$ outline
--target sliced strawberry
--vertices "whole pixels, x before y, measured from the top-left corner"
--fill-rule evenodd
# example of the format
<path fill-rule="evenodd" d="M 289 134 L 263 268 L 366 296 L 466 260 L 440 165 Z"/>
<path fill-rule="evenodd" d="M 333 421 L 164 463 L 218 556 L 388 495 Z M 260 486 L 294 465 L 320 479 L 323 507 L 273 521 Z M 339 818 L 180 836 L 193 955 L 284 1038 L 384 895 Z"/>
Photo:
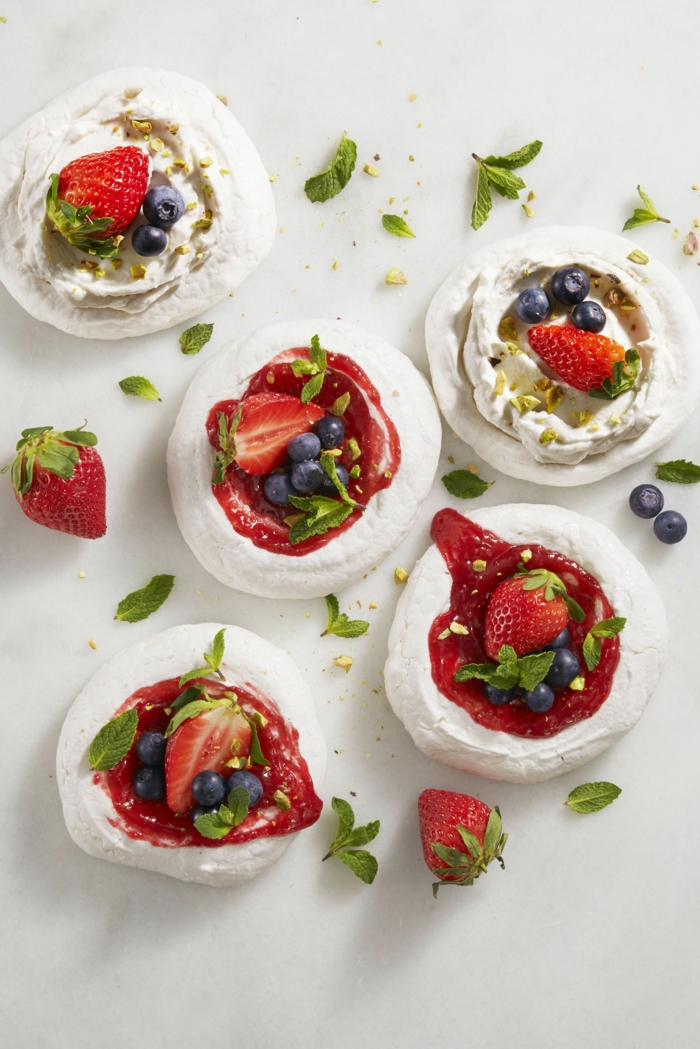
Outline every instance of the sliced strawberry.
<path fill-rule="evenodd" d="M 469 886 L 487 867 L 494 858 L 503 866 L 501 856 L 507 837 L 503 832 L 498 809 L 492 810 L 482 802 L 468 795 L 442 790 L 427 789 L 418 798 L 418 810 L 421 840 L 425 864 L 440 880 Z M 443 875 L 442 870 L 451 872 Z M 461 834 L 459 828 L 467 833 Z"/>
<path fill-rule="evenodd" d="M 231 743 L 237 738 L 241 745 L 236 750 L 237 757 L 249 755 L 252 732 L 248 722 L 241 712 L 225 705 L 204 712 L 183 722 L 169 738 L 165 758 L 165 770 L 168 807 L 175 812 L 184 812 L 196 804 L 190 790 L 193 777 L 203 770 L 213 770 L 225 775 L 229 772 L 225 764 L 232 758 Z"/>
<path fill-rule="evenodd" d="M 490 659 L 497 661 L 500 647 L 507 644 L 514 649 L 518 658 L 547 645 L 567 626 L 569 615 L 563 585 L 553 573 L 533 571 L 531 575 L 516 576 L 501 583 L 494 589 L 488 601 L 484 629 L 485 648 Z"/>
<path fill-rule="evenodd" d="M 315 422 L 325 415 L 324 410 L 312 402 L 305 404 L 297 397 L 269 392 L 263 392 L 246 399 L 242 404 L 240 421 L 235 432 L 236 462 L 248 474 L 261 475 L 270 473 L 283 465 L 287 457 L 287 445 L 292 438 L 310 430 Z"/>
<path fill-rule="evenodd" d="M 625 350 L 621 345 L 602 335 L 584 331 L 568 325 L 536 325 L 528 330 L 528 339 L 531 347 L 554 372 L 569 386 L 584 391 L 601 388 L 605 379 L 613 380 L 613 363 L 625 360 Z"/>

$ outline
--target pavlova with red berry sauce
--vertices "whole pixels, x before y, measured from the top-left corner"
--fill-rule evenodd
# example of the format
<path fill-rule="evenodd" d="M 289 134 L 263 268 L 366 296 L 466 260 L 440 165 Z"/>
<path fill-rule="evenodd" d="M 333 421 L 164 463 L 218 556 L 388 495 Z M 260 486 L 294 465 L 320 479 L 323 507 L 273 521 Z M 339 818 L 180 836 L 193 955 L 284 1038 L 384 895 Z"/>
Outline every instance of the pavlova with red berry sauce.
<path fill-rule="evenodd" d="M 400 599 L 390 637 L 385 679 L 389 702 L 421 750 L 434 759 L 461 770 L 511 782 L 536 782 L 570 770 L 594 757 L 630 730 L 641 716 L 660 676 L 667 652 L 668 630 L 661 597 L 640 563 L 604 525 L 560 507 L 526 504 L 505 504 L 463 515 L 452 509 L 440 510 L 433 520 L 431 535 L 435 543 L 417 564 Z"/>
<path fill-rule="evenodd" d="M 700 396 L 700 370 L 694 361 L 700 330 L 697 313 L 680 283 L 661 265 L 624 238 L 596 229 L 563 227 L 535 230 L 474 253 L 448 279 L 433 300 L 425 326 L 434 387 L 442 410 L 453 429 L 491 464 L 509 475 L 547 484 L 572 485 L 595 481 L 643 458 L 673 436 L 692 413 Z"/>
<path fill-rule="evenodd" d="M 316 822 L 323 806 L 318 794 L 325 774 L 326 750 L 310 692 L 290 657 L 256 635 L 234 626 L 204 624 L 172 628 L 125 650 L 107 662 L 76 699 L 65 720 L 58 747 L 57 773 L 65 820 L 73 841 L 92 856 L 216 886 L 233 885 L 259 874 L 281 856 L 298 832 Z"/>
<path fill-rule="evenodd" d="M 401 542 L 412 526 L 431 485 L 438 461 L 441 433 L 438 413 L 428 384 L 406 356 L 374 334 L 340 321 L 283 322 L 259 330 L 219 352 L 201 369 L 189 389 L 168 446 L 168 475 L 176 518 L 186 541 L 205 568 L 227 585 L 269 598 L 321 596 L 342 588 L 372 568 Z"/>
<path fill-rule="evenodd" d="M 164 329 L 200 313 L 232 291 L 271 249 L 276 217 L 269 179 L 253 146 L 228 109 L 225 99 L 201 84 L 178 73 L 145 67 L 111 70 L 66 92 L 0 142 L 0 280 L 28 312 L 76 336 L 115 339 Z"/>

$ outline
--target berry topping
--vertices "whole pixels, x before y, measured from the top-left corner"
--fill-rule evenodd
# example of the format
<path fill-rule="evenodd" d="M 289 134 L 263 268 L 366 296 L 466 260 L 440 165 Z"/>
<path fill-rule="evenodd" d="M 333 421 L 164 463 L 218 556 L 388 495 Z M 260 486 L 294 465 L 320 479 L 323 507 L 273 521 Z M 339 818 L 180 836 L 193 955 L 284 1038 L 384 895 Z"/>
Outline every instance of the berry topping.
<path fill-rule="evenodd" d="M 321 494 L 332 497 L 337 496 L 338 492 L 336 487 L 331 478 L 324 472 L 324 477 L 320 489 Z M 350 479 L 346 468 L 336 462 L 336 473 L 340 482 L 347 488 Z"/>
<path fill-rule="evenodd" d="M 306 432 L 311 425 L 324 418 L 324 410 L 314 403 L 305 404 L 297 397 L 269 392 L 262 392 L 245 399 L 241 406 L 241 415 L 235 434 L 235 458 L 239 467 L 249 474 L 258 475 L 270 473 L 284 464 L 287 456 L 287 447 L 292 438 Z"/>
<path fill-rule="evenodd" d="M 330 449 L 339 447 L 344 438 L 345 430 L 342 420 L 332 415 L 325 416 L 313 426 L 314 432 L 319 438 L 324 449 Z"/>
<path fill-rule="evenodd" d="M 583 301 L 590 292 L 590 281 L 588 275 L 578 266 L 569 266 L 556 270 L 551 279 L 551 290 L 554 297 L 559 302 L 565 305 L 574 305 Z"/>
<path fill-rule="evenodd" d="M 210 769 L 205 769 L 197 774 L 192 780 L 191 789 L 192 795 L 197 803 L 203 806 L 214 806 L 222 802 L 227 792 L 226 780 L 220 773 Z"/>
<path fill-rule="evenodd" d="M 15 495 L 25 515 L 35 522 L 49 528 L 86 538 L 97 539 L 106 533 L 105 503 L 106 493 L 105 472 L 101 457 L 94 447 L 97 442 L 95 435 L 81 429 L 61 432 L 53 431 L 51 427 L 36 427 L 23 430 L 14 461 L 0 472 L 10 469 Z"/>
<path fill-rule="evenodd" d="M 144 764 L 153 767 L 158 767 L 164 763 L 167 742 L 164 736 L 159 732 L 152 731 L 143 733 L 139 738 L 136 744 L 136 751 L 139 758 Z"/>
<path fill-rule="evenodd" d="M 642 484 L 633 489 L 629 498 L 629 504 L 632 511 L 636 516 L 646 519 L 654 518 L 662 511 L 664 504 L 664 498 L 662 493 L 656 486 L 649 484 Z"/>
<path fill-rule="evenodd" d="M 237 786 L 242 786 L 247 790 L 250 796 L 250 800 L 249 807 L 254 806 L 261 798 L 263 794 L 263 786 L 259 778 L 253 773 L 247 770 L 236 770 L 229 778 L 227 784 L 227 793 Z"/>
<path fill-rule="evenodd" d="M 613 363 L 625 361 L 625 350 L 621 345 L 604 336 L 566 326 L 534 326 L 527 333 L 530 346 L 557 375 L 570 386 L 583 391 L 601 388 L 606 379 L 613 381 Z"/>
<path fill-rule="evenodd" d="M 606 316 L 605 311 L 601 305 L 596 302 L 590 300 L 586 300 L 576 305 L 572 311 L 571 318 L 574 325 L 577 329 L 594 333 L 599 333 L 604 329 L 606 322 Z"/>
<path fill-rule="evenodd" d="M 292 484 L 301 494 L 310 494 L 317 490 L 324 481 L 326 474 L 319 462 L 312 460 L 307 460 L 294 465 L 291 475 Z"/>
<path fill-rule="evenodd" d="M 501 688 L 485 682 L 484 689 L 484 693 L 488 701 L 495 706 L 502 706 L 508 704 L 514 699 L 516 692 L 516 685 L 508 689 Z"/>
<path fill-rule="evenodd" d="M 290 459 L 296 463 L 317 459 L 321 451 L 321 443 L 319 437 L 314 433 L 305 433 L 293 438 L 289 443 L 287 447 L 287 453 Z"/>
<path fill-rule="evenodd" d="M 559 634 L 546 646 L 545 650 L 555 650 L 565 648 L 567 648 L 570 642 L 570 633 L 568 627 L 567 627 Z"/>
<path fill-rule="evenodd" d="M 185 203 L 181 194 L 175 187 L 168 185 L 157 185 L 151 187 L 147 192 L 143 201 L 143 212 L 147 220 L 152 226 L 161 227 L 167 227 L 178 221 L 185 212 Z"/>
<path fill-rule="evenodd" d="M 526 703 L 530 710 L 536 713 L 544 713 L 551 709 L 554 702 L 555 696 L 551 687 L 544 682 L 539 682 L 532 691 L 525 690 L 523 694 Z"/>
<path fill-rule="evenodd" d="M 146 766 L 138 770 L 134 775 L 132 782 L 133 791 L 139 797 L 148 801 L 154 801 L 162 799 L 166 793 L 166 783 L 165 776 L 162 769 L 158 769 Z"/>
<path fill-rule="evenodd" d="M 427 789 L 418 798 L 418 810 L 423 857 L 427 866 L 440 880 L 460 885 L 472 885 L 475 879 L 486 870 L 489 863 L 495 858 L 503 867 L 502 853 L 508 836 L 502 833 L 500 813 L 497 808 L 491 809 L 480 801 L 467 795 L 441 790 Z M 437 894 L 438 885 L 433 885 L 433 893 Z"/>
<path fill-rule="evenodd" d="M 664 543 L 670 545 L 680 542 L 685 536 L 687 532 L 687 521 L 681 514 L 675 511 L 669 510 L 661 513 L 655 518 L 653 527 L 656 535 L 659 540 Z"/>
<path fill-rule="evenodd" d="M 490 659 L 497 661 L 500 649 L 504 645 L 511 646 L 519 657 L 548 645 L 566 626 L 569 616 L 563 585 L 553 573 L 535 571 L 531 574 L 525 574 L 512 577 L 499 584 L 492 592 L 487 605 L 484 629 L 485 648 Z"/>
<path fill-rule="evenodd" d="M 550 317 L 551 307 L 547 294 L 541 288 L 526 288 L 518 295 L 514 307 L 515 313 L 521 321 L 530 324 L 540 323 Z"/>
<path fill-rule="evenodd" d="M 563 688 L 569 685 L 580 673 L 580 666 L 579 661 L 575 654 L 567 648 L 557 648 L 554 653 L 554 658 L 543 682 L 551 688 Z"/>
<path fill-rule="evenodd" d="M 168 239 L 164 230 L 152 225 L 141 225 L 136 228 L 132 235 L 132 247 L 137 254 L 143 257 L 147 257 L 156 256 L 162 253 L 166 248 Z"/>
<path fill-rule="evenodd" d="M 167 786 L 167 804 L 173 812 L 185 812 L 195 804 L 191 789 L 192 781 L 198 773 L 206 769 L 223 773 L 232 753 L 231 744 L 238 739 L 237 756 L 245 756 L 250 752 L 251 728 L 242 713 L 227 706 L 220 706 L 186 720 L 173 732 L 168 741 L 165 763 Z"/>
<path fill-rule="evenodd" d="M 300 494 L 296 488 L 295 488 L 289 475 L 285 473 L 275 473 L 267 477 L 263 486 L 264 493 L 269 502 L 279 506 L 289 504 L 291 496 Z"/>

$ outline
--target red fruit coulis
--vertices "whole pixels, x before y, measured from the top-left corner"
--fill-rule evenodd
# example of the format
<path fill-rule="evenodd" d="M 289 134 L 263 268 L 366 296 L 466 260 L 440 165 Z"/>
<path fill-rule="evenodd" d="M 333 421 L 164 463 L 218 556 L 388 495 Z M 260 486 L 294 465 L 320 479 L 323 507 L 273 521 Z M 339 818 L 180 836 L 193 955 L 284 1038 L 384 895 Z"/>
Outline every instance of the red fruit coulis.
<path fill-rule="evenodd" d="M 430 535 L 439 548 L 452 577 L 450 609 L 435 619 L 430 629 L 429 644 L 433 680 L 442 694 L 468 712 L 475 722 L 487 728 L 526 737 L 546 737 L 555 735 L 563 729 L 596 713 L 608 696 L 619 659 L 619 638 L 603 640 L 600 662 L 594 671 L 587 671 L 582 652 L 583 642 L 593 623 L 613 616 L 614 612 L 597 580 L 574 562 L 560 554 L 535 544 L 513 546 L 451 509 L 444 509 L 434 516 Z M 455 672 L 464 664 L 490 662 L 484 647 L 484 621 L 488 598 L 497 585 L 514 573 L 525 549 L 532 552 L 527 568 L 546 568 L 557 574 L 566 585 L 569 596 L 576 600 L 586 614 L 584 623 L 568 622 L 571 639 L 569 647 L 578 657 L 585 682 L 585 690 L 577 691 L 568 688 L 555 692 L 555 703 L 547 713 L 535 714 L 521 700 L 499 707 L 488 702 L 483 691 L 483 682 L 474 679 L 458 684 L 453 679 Z M 437 638 L 456 619 L 470 631 L 465 635 L 451 633 L 444 641 Z M 486 569 L 481 573 L 472 569 L 475 560 L 486 560 Z"/>
<path fill-rule="evenodd" d="M 222 839 L 208 839 L 198 833 L 188 813 L 172 813 L 164 799 L 160 801 L 145 801 L 134 794 L 131 783 L 134 774 L 141 765 L 134 745 L 124 759 L 113 769 L 95 774 L 94 781 L 102 786 L 112 801 L 116 815 L 110 822 L 132 839 L 145 840 L 156 846 L 175 848 L 192 846 L 212 848 L 249 841 L 259 837 L 278 836 L 298 831 L 317 822 L 323 802 L 317 797 L 307 765 L 299 750 L 297 730 L 279 714 L 276 704 L 235 687 L 240 706 L 248 714 L 258 711 L 268 719 L 266 727 L 257 729 L 263 754 L 270 763 L 269 767 L 254 765 L 250 768 L 263 783 L 263 795 L 242 823 Z M 138 712 L 137 738 L 146 731 L 164 732 L 172 717 L 165 711 L 188 686 L 180 687 L 175 678 L 136 690 L 115 713 L 134 707 Z M 212 698 L 219 698 L 232 687 L 202 680 Z M 284 789 L 292 803 L 289 809 L 280 811 L 273 797 L 277 789 Z"/>
<path fill-rule="evenodd" d="M 400 465 L 401 450 L 398 432 L 382 407 L 380 395 L 363 370 L 348 356 L 328 352 L 326 377 L 320 393 L 313 400 L 329 414 L 335 401 L 346 393 L 350 393 L 350 404 L 343 417 L 345 436 L 342 455 L 335 460 L 349 471 L 356 465 L 361 469 L 359 477 L 350 481 L 348 494 L 365 507 L 374 494 L 390 485 Z M 247 474 L 234 463 L 228 469 L 223 483 L 212 486 L 212 490 L 235 531 L 251 540 L 257 547 L 288 556 L 302 556 L 320 548 L 351 527 L 363 512 L 357 509 L 339 526 L 294 545 L 289 542 L 289 526 L 284 523 L 284 518 L 298 512 L 293 506 L 275 506 L 265 498 L 263 487 L 265 478 Z M 308 348 L 295 348 L 282 353 L 254 375 L 241 399 L 222 401 L 214 405 L 208 415 L 206 425 L 210 443 L 218 451 L 218 412 L 224 412 L 231 421 L 242 400 L 266 390 L 299 397 L 308 376 L 295 377 L 290 366 L 294 359 L 308 359 Z M 347 444 L 354 437 L 362 452 L 360 458 L 353 460 Z"/>

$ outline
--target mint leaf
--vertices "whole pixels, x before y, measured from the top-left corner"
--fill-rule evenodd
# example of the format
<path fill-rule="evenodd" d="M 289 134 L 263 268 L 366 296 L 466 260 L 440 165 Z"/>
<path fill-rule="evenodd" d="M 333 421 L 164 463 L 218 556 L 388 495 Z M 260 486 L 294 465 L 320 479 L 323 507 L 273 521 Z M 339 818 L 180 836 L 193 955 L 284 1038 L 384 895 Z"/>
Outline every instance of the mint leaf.
<path fill-rule="evenodd" d="M 343 799 L 334 797 L 332 799 L 332 809 L 340 819 L 336 836 L 330 848 L 330 853 L 341 845 L 351 832 L 354 826 L 354 813 L 351 805 Z"/>
<path fill-rule="evenodd" d="M 93 769 L 101 771 L 108 770 L 114 767 L 127 755 L 134 741 L 138 725 L 138 715 L 135 707 L 121 713 L 101 728 L 91 743 L 88 754 L 89 763 Z"/>
<path fill-rule="evenodd" d="M 613 365 L 613 381 L 607 378 L 603 381 L 601 389 L 588 389 L 589 396 L 600 399 L 614 400 L 621 394 L 629 391 L 635 384 L 641 365 L 641 359 L 639 353 L 633 349 L 627 349 L 625 356 L 625 361 L 616 361 Z"/>
<path fill-rule="evenodd" d="M 337 471 L 335 457 L 328 451 L 323 451 L 320 457 L 320 463 L 328 477 L 332 480 L 337 490 L 343 501 L 352 507 L 357 505 L 354 500 L 350 497 L 344 484 L 340 480 Z"/>
<path fill-rule="evenodd" d="M 261 748 L 258 732 L 258 727 L 254 719 L 243 712 L 248 723 L 251 729 L 252 737 L 251 735 L 250 760 L 252 763 L 265 766 L 269 766 L 269 762 L 264 755 Z"/>
<path fill-rule="evenodd" d="M 543 681 L 549 671 L 555 655 L 553 651 L 523 656 L 518 661 L 518 666 L 521 687 L 527 691 L 532 691 L 539 683 Z"/>
<path fill-rule="evenodd" d="M 453 680 L 458 683 L 476 678 L 480 679 L 497 688 L 509 689 L 519 684 L 529 692 L 544 679 L 550 668 L 554 657 L 554 652 L 538 653 L 517 658 L 515 651 L 511 646 L 503 645 L 498 653 L 499 665 L 489 663 L 464 665 L 457 670 L 453 676 Z"/>
<path fill-rule="evenodd" d="M 206 813 L 198 817 L 194 824 L 195 829 L 203 836 L 210 839 L 218 839 L 222 838 L 228 834 L 233 827 L 224 821 L 219 813 Z"/>
<path fill-rule="evenodd" d="M 378 869 L 377 861 L 371 854 L 363 850 L 353 848 L 365 844 L 375 839 L 380 830 L 380 821 L 374 821 L 362 827 L 354 828 L 354 813 L 350 804 L 343 799 L 334 797 L 332 801 L 332 808 L 339 818 L 337 833 L 324 860 L 336 855 L 362 880 L 370 885 L 374 879 Z M 350 847 L 353 847 L 352 851 L 339 851 Z"/>
<path fill-rule="evenodd" d="M 600 661 L 602 649 L 601 640 L 589 632 L 584 640 L 582 651 L 586 665 L 589 671 L 593 671 L 598 665 Z"/>
<path fill-rule="evenodd" d="M 692 462 L 681 459 L 662 463 L 656 462 L 656 478 L 665 481 L 686 484 L 697 483 L 700 479 L 700 467 Z"/>
<path fill-rule="evenodd" d="M 192 680 L 198 679 L 202 677 L 205 677 L 213 673 L 213 669 L 211 666 L 197 668 L 182 675 L 179 681 L 179 685 L 181 686 Z"/>
<path fill-rule="evenodd" d="M 370 624 L 362 620 L 350 620 L 346 613 L 340 613 L 338 599 L 331 593 L 325 597 L 327 609 L 327 625 L 321 637 L 331 634 L 345 638 L 356 638 L 366 633 Z"/>
<path fill-rule="evenodd" d="M 494 482 L 487 482 L 474 473 L 468 470 L 454 470 L 442 477 L 442 482 L 449 493 L 458 498 L 469 499 L 481 496 Z"/>
<path fill-rule="evenodd" d="M 225 647 L 224 635 L 227 628 L 222 628 L 215 636 L 212 643 L 212 654 L 203 653 L 203 659 L 207 666 L 194 669 L 182 675 L 179 680 L 180 687 L 189 681 L 216 673 L 223 682 L 226 679 L 219 669 L 223 658 Z"/>
<path fill-rule="evenodd" d="M 164 574 L 154 576 L 142 589 L 129 593 L 118 605 L 114 619 L 133 623 L 138 622 L 147 618 L 161 607 L 170 594 L 173 588 L 175 576 Z"/>
<path fill-rule="evenodd" d="M 625 627 L 627 620 L 625 617 L 613 617 L 600 621 L 591 628 L 590 632 L 594 637 L 605 638 L 613 638 Z"/>
<path fill-rule="evenodd" d="M 227 628 L 222 628 L 214 637 L 212 645 L 212 659 L 213 669 L 218 670 L 222 661 L 225 649 L 225 641 L 224 636 Z M 205 661 L 207 658 L 206 653 L 205 655 Z"/>
<path fill-rule="evenodd" d="M 485 223 L 492 208 L 492 201 L 490 187 L 487 175 L 481 163 L 477 163 L 477 187 L 475 201 L 472 209 L 471 222 L 472 228 L 476 231 Z"/>
<path fill-rule="evenodd" d="M 640 250 L 639 249 L 635 249 L 627 255 L 627 259 L 637 264 L 642 265 L 646 265 L 649 261 L 649 257 Z"/>
<path fill-rule="evenodd" d="M 382 219 L 382 225 L 387 232 L 397 237 L 415 238 L 415 235 L 403 218 L 396 215 L 383 214 Z"/>
<path fill-rule="evenodd" d="M 222 706 L 231 706 L 230 701 L 224 700 L 215 700 L 207 698 L 208 699 L 197 699 L 180 707 L 173 716 L 164 733 L 165 738 L 169 738 L 183 722 L 197 716 L 206 711 Z"/>
<path fill-rule="evenodd" d="M 341 861 L 352 870 L 352 872 L 366 884 L 372 884 L 378 871 L 378 863 L 374 856 L 365 850 L 354 850 L 341 852 L 336 854 Z"/>
<path fill-rule="evenodd" d="M 622 792 L 621 788 L 609 782 L 602 781 L 584 784 L 571 791 L 565 804 L 574 811 L 583 814 L 599 811 L 613 802 Z"/>
<path fill-rule="evenodd" d="M 188 355 L 193 355 L 198 354 L 201 350 L 210 340 L 212 335 L 214 323 L 198 323 L 184 331 L 180 336 L 179 343 L 182 353 Z"/>
<path fill-rule="evenodd" d="M 327 356 L 326 351 L 322 348 L 318 334 L 311 337 L 311 344 L 309 350 L 309 361 L 321 371 L 325 371 L 327 367 Z"/>
<path fill-rule="evenodd" d="M 366 825 L 356 828 L 349 833 L 342 842 L 341 847 L 356 847 L 364 845 L 375 839 L 379 832 L 380 828 L 380 821 L 373 821 Z"/>
<path fill-rule="evenodd" d="M 239 785 L 234 787 L 228 794 L 227 803 L 227 812 L 229 812 L 232 821 L 231 826 L 237 826 L 244 821 L 247 815 L 249 810 L 251 795 L 245 787 Z"/>
<path fill-rule="evenodd" d="M 131 376 L 119 381 L 118 385 L 125 394 L 141 397 L 142 399 L 162 401 L 157 389 L 148 379 L 142 376 Z"/>
<path fill-rule="evenodd" d="M 295 545 L 315 535 L 325 534 L 330 528 L 337 527 L 353 512 L 354 507 L 345 503 L 323 496 L 297 497 L 291 496 L 290 503 L 308 515 L 294 523 L 290 530 L 289 539 L 291 544 Z"/>
<path fill-rule="evenodd" d="M 510 199 L 518 199 L 519 191 L 525 187 L 524 181 L 505 167 L 490 166 L 484 161 L 483 166 L 490 184 L 495 188 L 500 195 Z"/>
<path fill-rule="evenodd" d="M 657 221 L 669 223 L 669 219 L 661 217 L 651 199 L 642 189 L 641 185 L 637 185 L 637 191 L 644 205 L 644 208 L 635 208 L 632 217 L 627 220 L 623 227 L 623 231 L 635 228 L 642 225 Z"/>
<path fill-rule="evenodd" d="M 514 152 L 504 156 L 489 156 L 483 159 L 474 153 L 472 155 L 477 164 L 477 190 L 472 212 L 471 223 L 473 230 L 478 230 L 487 219 L 492 206 L 490 186 L 493 185 L 499 194 L 510 199 L 517 199 L 520 190 L 526 187 L 521 177 L 512 174 L 512 170 L 530 163 L 538 154 L 542 147 L 542 141 L 536 140 Z"/>
<path fill-rule="evenodd" d="M 332 161 L 324 171 L 306 181 L 304 189 L 309 200 L 313 202 L 323 202 L 339 194 L 351 178 L 357 159 L 357 150 L 355 142 L 350 140 L 344 132 Z"/>
<path fill-rule="evenodd" d="M 301 391 L 301 399 L 302 403 L 307 404 L 316 396 L 320 393 L 322 387 L 324 382 L 325 376 L 324 372 L 319 372 L 310 379 L 303 387 Z"/>
<path fill-rule="evenodd" d="M 518 150 L 504 156 L 497 156 L 491 155 L 483 159 L 485 164 L 510 169 L 515 169 L 529 164 L 539 153 L 543 144 L 540 140 L 535 140 Z"/>

